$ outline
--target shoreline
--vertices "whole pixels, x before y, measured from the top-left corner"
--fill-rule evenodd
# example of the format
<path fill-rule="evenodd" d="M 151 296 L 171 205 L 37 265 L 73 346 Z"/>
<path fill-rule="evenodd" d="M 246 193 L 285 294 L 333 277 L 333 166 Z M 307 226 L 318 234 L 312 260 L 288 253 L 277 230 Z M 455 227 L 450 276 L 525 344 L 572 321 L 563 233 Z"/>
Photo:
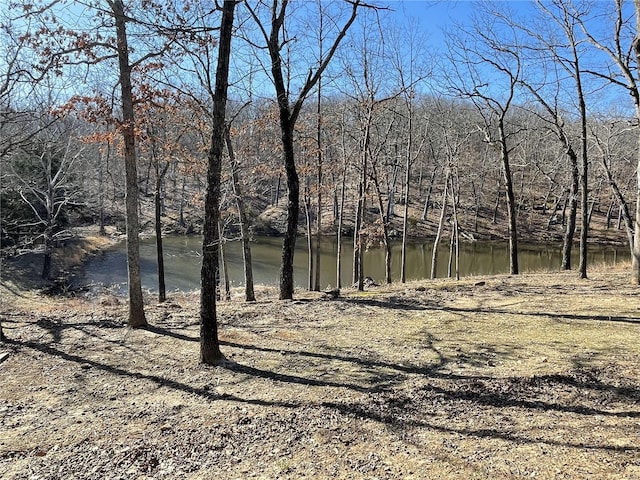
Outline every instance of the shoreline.
<path fill-rule="evenodd" d="M 52 274 L 50 280 L 40 278 L 40 270 L 42 266 L 42 253 L 32 252 L 11 257 L 0 257 L 0 284 L 9 286 L 18 291 L 38 290 L 45 291 L 50 294 L 63 293 L 71 289 L 71 282 L 78 274 L 88 259 L 108 250 L 121 242 L 126 241 L 126 234 L 120 232 L 113 226 L 106 227 L 106 235 L 100 235 L 97 226 L 72 228 L 73 237 L 54 250 Z M 593 245 L 608 246 L 620 248 L 625 246 L 625 242 L 619 241 L 592 235 L 589 243 Z M 545 239 L 528 238 L 519 240 L 521 245 L 561 245 L 561 239 L 559 243 Z M 505 243 L 505 239 L 483 239 L 472 241 L 461 239 L 461 243 L 470 244 L 479 242 L 486 243 Z M 433 241 L 431 237 L 410 237 L 407 243 L 419 243 Z M 147 239 L 155 237 L 155 233 L 147 229 L 139 235 L 141 239 Z M 198 233 L 184 234 L 169 232 L 164 235 L 174 236 L 178 235 L 193 237 L 202 236 Z M 323 234 L 322 239 L 335 239 L 335 235 Z M 282 238 L 277 235 L 267 235 L 271 238 Z M 574 241 L 574 248 L 579 248 L 579 243 Z M 345 236 L 346 241 L 352 241 L 352 237 Z M 391 239 L 396 244 L 401 239 Z M 306 238 L 306 235 L 299 235 L 300 238 Z M 269 284 L 264 288 L 271 288 Z"/>

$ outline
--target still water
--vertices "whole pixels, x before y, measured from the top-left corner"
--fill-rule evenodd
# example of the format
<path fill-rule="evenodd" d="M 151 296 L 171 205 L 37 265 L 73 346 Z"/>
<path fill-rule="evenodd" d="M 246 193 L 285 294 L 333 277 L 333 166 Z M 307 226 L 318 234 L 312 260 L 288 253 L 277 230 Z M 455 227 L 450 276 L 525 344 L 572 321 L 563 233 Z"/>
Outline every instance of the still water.
<path fill-rule="evenodd" d="M 166 290 L 194 290 L 199 288 L 201 259 L 201 236 L 169 236 L 164 239 Z M 500 242 L 461 243 L 460 276 L 508 273 L 509 269 L 508 244 Z M 75 283 L 84 284 L 113 285 L 116 291 L 125 291 L 127 278 L 125 242 L 89 260 Z M 278 285 L 282 239 L 262 236 L 251 243 L 253 263 L 254 283 Z M 521 272 L 560 270 L 561 249 L 559 245 L 525 245 L 519 245 L 519 264 Z M 432 242 L 414 242 L 408 245 L 407 280 L 430 278 Z M 143 288 L 153 291 L 157 289 L 157 268 L 155 246 L 155 238 L 141 241 L 141 267 Z M 337 248 L 335 239 L 326 238 L 321 246 L 321 288 L 336 285 L 336 256 Z M 630 261 L 627 247 L 601 246 L 590 246 L 589 264 L 613 264 Z M 242 252 L 240 242 L 228 242 L 225 247 L 230 279 L 232 286 L 243 286 Z M 308 263 L 306 238 L 299 237 L 296 244 L 294 279 L 298 287 L 307 287 Z M 378 282 L 384 281 L 384 249 L 371 249 L 365 253 L 365 274 Z M 342 251 L 342 285 L 350 285 L 353 245 L 347 238 Z M 399 280 L 400 270 L 401 244 L 397 243 L 392 246 L 392 274 L 394 281 Z M 439 248 L 438 277 L 447 276 L 448 255 L 448 244 Z M 574 266 L 578 265 L 578 248 L 575 248 Z"/>

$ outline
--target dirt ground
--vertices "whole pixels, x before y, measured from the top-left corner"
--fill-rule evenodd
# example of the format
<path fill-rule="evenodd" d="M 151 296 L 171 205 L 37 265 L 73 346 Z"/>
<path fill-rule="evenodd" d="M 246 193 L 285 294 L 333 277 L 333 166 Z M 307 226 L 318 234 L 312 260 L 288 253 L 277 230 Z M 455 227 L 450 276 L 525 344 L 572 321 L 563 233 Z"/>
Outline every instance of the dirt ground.
<path fill-rule="evenodd" d="M 294 301 L 278 301 L 274 291 L 261 289 L 258 302 L 247 304 L 238 296 L 219 305 L 221 345 L 228 361 L 220 367 L 198 365 L 198 294 L 172 294 L 169 302 L 159 305 L 147 298 L 148 331 L 126 328 L 126 300 L 105 294 L 56 298 L 19 289 L 5 278 L 0 286 L 2 322 L 8 341 L 0 346 L 0 477 L 4 479 L 295 479 L 299 478 L 382 479 L 494 479 L 527 478 L 560 479 L 640 479 L 640 316 L 637 287 L 629 286 L 627 271 L 596 271 L 589 280 L 578 280 L 575 273 L 480 277 L 419 282 L 358 292 L 346 289 L 337 300 L 299 291 Z"/>

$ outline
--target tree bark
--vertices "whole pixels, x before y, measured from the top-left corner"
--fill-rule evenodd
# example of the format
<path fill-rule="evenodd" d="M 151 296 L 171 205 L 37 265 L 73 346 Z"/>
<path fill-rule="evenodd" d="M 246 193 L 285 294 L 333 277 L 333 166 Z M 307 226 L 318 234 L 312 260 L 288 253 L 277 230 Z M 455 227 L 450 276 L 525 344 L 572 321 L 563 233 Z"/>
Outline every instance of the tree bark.
<path fill-rule="evenodd" d="M 409 203 L 410 181 L 411 157 L 411 150 L 413 146 L 412 128 L 412 121 L 413 109 L 410 109 L 409 118 L 408 137 L 408 141 L 405 165 L 404 197 L 404 210 L 401 258 L 401 283 L 406 283 L 407 244 L 408 228 L 408 215 Z"/>
<path fill-rule="evenodd" d="M 503 167 L 503 171 L 506 193 L 508 215 L 509 227 L 510 274 L 519 274 L 518 257 L 517 226 L 517 221 L 515 201 L 513 186 L 506 135 L 504 129 L 503 119 L 500 119 L 498 127 L 500 138 L 500 150 Z"/>
<path fill-rule="evenodd" d="M 561 266 L 562 270 L 571 270 L 571 257 L 576 225 L 577 213 L 577 198 L 579 186 L 579 176 L 577 156 L 574 150 L 569 145 L 566 153 L 570 161 L 571 171 L 571 184 L 569 192 L 569 213 L 563 240 L 562 257 L 562 261 Z"/>
<path fill-rule="evenodd" d="M 268 40 L 268 48 L 272 63 L 271 70 L 275 88 L 276 89 L 284 164 L 288 190 L 287 199 L 287 222 L 285 234 L 283 240 L 280 275 L 280 299 L 292 299 L 294 291 L 293 265 L 299 213 L 299 179 L 295 163 L 294 142 L 294 130 L 295 122 L 292 118 L 288 95 L 283 74 L 279 35 L 281 23 L 275 23 L 272 27 L 271 35 Z M 280 16 L 273 22 L 284 22 L 284 5 Z"/>
<path fill-rule="evenodd" d="M 314 274 L 315 272 L 313 291 L 320 291 L 320 275 L 321 251 L 322 219 L 322 183 L 323 172 L 322 119 L 322 77 L 319 77 L 318 82 L 316 109 L 317 120 L 316 129 L 316 145 L 317 151 L 316 164 L 317 186 L 317 210 L 316 223 Z M 321 14 L 319 25 L 319 58 L 323 58 L 323 22 L 324 18 Z"/>
<path fill-rule="evenodd" d="M 205 201 L 201 278 L 200 319 L 200 362 L 214 366 L 223 360 L 218 337 L 216 302 L 216 272 L 218 268 L 218 231 L 221 167 L 225 130 L 225 119 L 231 45 L 236 0 L 225 0 L 223 6 L 218 49 L 218 59 L 213 104 L 211 145 L 208 158 L 207 191 Z"/>
<path fill-rule="evenodd" d="M 163 248 L 161 216 L 161 184 L 162 180 L 156 167 L 156 179 L 154 196 L 155 212 L 156 253 L 157 257 L 158 287 L 158 299 L 160 303 L 164 302 L 166 299 L 166 291 Z"/>
<path fill-rule="evenodd" d="M 447 169 L 444 181 L 444 189 L 442 197 L 442 207 L 437 231 L 433 246 L 431 266 L 430 278 L 434 280 L 437 276 L 437 256 L 439 243 L 441 238 L 444 225 L 444 221 L 446 213 L 447 204 L 448 196 L 448 186 L 449 182 L 450 174 L 449 170 Z"/>
<path fill-rule="evenodd" d="M 230 281 L 229 276 L 227 259 L 226 255 L 225 244 L 224 230 L 220 221 L 218 221 L 219 247 L 219 251 L 220 263 L 222 267 L 222 275 L 224 279 L 224 299 L 227 301 L 231 299 L 230 288 Z"/>
<path fill-rule="evenodd" d="M 346 187 L 346 173 L 347 175 L 346 159 L 343 167 L 342 178 L 340 200 L 339 212 L 337 230 L 337 243 L 336 266 L 336 286 L 338 289 L 342 288 L 342 277 L 341 273 L 342 263 L 342 231 L 344 216 L 344 211 Z"/>
<path fill-rule="evenodd" d="M 234 152 L 229 129 L 225 129 L 225 139 L 231 165 L 233 190 L 240 223 L 241 237 L 243 256 L 243 265 L 245 285 L 245 302 L 256 301 L 254 286 L 250 241 L 249 226 L 244 203 L 240 189 L 238 173 L 238 164 Z"/>
<path fill-rule="evenodd" d="M 372 161 L 373 181 L 378 201 L 379 219 L 383 232 L 383 243 L 385 251 L 385 281 L 388 285 L 392 283 L 391 271 L 392 255 L 388 229 L 387 217 L 384 211 L 384 205 L 382 197 L 382 193 L 378 179 L 378 173 L 375 165 Z"/>
<path fill-rule="evenodd" d="M 124 5 L 122 0 L 113 0 L 109 2 L 114 16 L 116 29 L 123 120 L 120 129 L 123 137 L 124 145 L 125 175 L 126 191 L 125 195 L 126 213 L 128 283 L 129 299 L 129 312 L 128 325 L 133 328 L 138 328 L 148 326 L 144 310 L 140 271 L 138 197 L 139 193 L 138 188 L 135 129 L 135 120 L 131 79 L 131 66 L 129 60 L 129 53 L 126 24 L 127 18 L 124 11 Z"/>
<path fill-rule="evenodd" d="M 307 234 L 308 265 L 308 289 L 309 291 L 313 290 L 314 267 L 313 238 L 311 222 L 311 206 L 309 178 L 309 176 L 305 185 L 304 204 L 304 211 Z"/>
<path fill-rule="evenodd" d="M 578 60 L 575 43 L 571 46 L 574 50 L 574 56 L 576 68 L 576 84 L 581 120 L 581 162 L 582 166 L 581 177 L 581 220 L 580 253 L 579 274 L 582 279 L 587 279 L 587 259 L 589 222 L 588 201 L 589 196 L 588 187 L 588 147 L 587 114 L 583 88 Z"/>

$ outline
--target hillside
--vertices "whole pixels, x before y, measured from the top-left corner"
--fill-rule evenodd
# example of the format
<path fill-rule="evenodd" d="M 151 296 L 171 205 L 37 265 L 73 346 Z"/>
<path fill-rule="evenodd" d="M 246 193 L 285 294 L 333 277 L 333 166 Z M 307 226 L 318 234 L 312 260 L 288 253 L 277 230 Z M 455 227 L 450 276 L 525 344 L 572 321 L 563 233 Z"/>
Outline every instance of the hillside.
<path fill-rule="evenodd" d="M 594 271 L 589 280 L 579 281 L 574 273 L 504 276 L 419 282 L 358 292 L 347 290 L 335 301 L 300 290 L 293 301 L 276 301 L 274 291 L 259 290 L 257 303 L 245 304 L 237 297 L 219 305 L 222 347 L 229 362 L 216 368 L 198 365 L 198 294 L 173 295 L 167 304 L 157 305 L 148 297 L 149 330 L 126 329 L 126 301 L 106 295 L 67 298 L 42 296 L 31 291 L 19 291 L 5 278 L 0 286 L 2 318 L 8 341 L 0 347 L 3 387 L 0 391 L 0 477 L 7 479 L 48 478 L 54 479 L 367 478 L 640 479 L 637 420 L 640 415 L 640 370 L 638 365 L 640 324 L 635 298 L 638 288 L 628 285 L 626 271 Z"/>

